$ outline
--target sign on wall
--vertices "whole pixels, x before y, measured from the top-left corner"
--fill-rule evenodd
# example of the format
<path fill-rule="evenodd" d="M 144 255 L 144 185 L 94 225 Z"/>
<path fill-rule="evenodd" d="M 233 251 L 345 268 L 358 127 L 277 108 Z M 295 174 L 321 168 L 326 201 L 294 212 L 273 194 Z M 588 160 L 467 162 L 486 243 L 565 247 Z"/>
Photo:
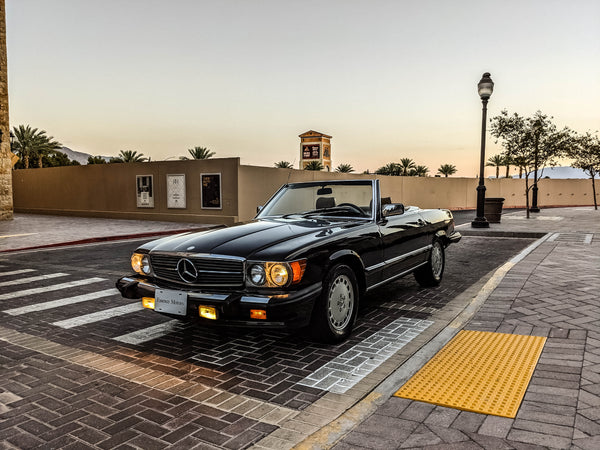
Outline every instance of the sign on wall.
<path fill-rule="evenodd" d="M 154 208 L 153 185 L 153 175 L 136 175 L 137 204 L 137 208 Z"/>
<path fill-rule="evenodd" d="M 186 189 L 185 174 L 167 174 L 167 208 L 186 208 Z"/>
<path fill-rule="evenodd" d="M 206 174 L 201 174 L 201 209 L 222 209 L 222 203 L 221 198 L 222 194 L 221 189 L 221 173 L 208 173 Z"/>
<path fill-rule="evenodd" d="M 320 145 L 318 144 L 314 144 L 310 145 L 302 145 L 303 160 L 304 159 L 319 159 L 320 157 Z"/>

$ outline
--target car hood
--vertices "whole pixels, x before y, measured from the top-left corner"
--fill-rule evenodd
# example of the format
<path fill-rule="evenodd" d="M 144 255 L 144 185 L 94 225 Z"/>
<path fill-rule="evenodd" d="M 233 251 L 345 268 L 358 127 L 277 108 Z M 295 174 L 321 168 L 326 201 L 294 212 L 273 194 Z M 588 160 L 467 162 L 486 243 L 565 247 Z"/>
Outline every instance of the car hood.
<path fill-rule="evenodd" d="M 284 258 L 302 247 L 319 240 L 326 239 L 363 223 L 358 221 L 338 221 L 332 222 L 321 219 L 261 219 L 230 227 L 210 230 L 202 232 L 181 234 L 161 239 L 147 243 L 140 248 L 153 252 L 171 252 L 216 254 L 243 257 L 249 259 L 256 257 L 275 257 Z M 276 247 L 278 255 L 270 255 L 268 249 Z"/>

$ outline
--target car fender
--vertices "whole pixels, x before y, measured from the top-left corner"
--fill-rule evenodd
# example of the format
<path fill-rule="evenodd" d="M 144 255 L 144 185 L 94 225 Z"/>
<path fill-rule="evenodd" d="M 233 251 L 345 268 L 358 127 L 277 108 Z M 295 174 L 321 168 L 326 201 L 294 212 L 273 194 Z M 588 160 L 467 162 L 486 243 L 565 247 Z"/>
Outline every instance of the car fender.
<path fill-rule="evenodd" d="M 328 270 L 336 264 L 345 264 L 350 266 L 354 270 L 359 286 L 361 292 L 364 292 L 366 288 L 365 267 L 360 255 L 353 250 L 349 249 L 342 249 L 334 252 L 328 258 Z"/>

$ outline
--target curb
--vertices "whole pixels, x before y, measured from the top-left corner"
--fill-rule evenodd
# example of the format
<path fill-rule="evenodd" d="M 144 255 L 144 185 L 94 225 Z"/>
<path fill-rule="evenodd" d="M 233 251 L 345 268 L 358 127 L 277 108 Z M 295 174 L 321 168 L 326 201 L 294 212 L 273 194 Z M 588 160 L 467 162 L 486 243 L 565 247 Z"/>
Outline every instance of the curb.
<path fill-rule="evenodd" d="M 494 271 L 490 277 L 486 276 L 458 296 L 470 300 L 466 306 L 449 322 L 447 326 L 435 335 L 365 397 L 328 424 L 295 446 L 294 449 L 327 449 L 333 446 L 360 423 L 365 420 L 376 411 L 378 407 L 382 405 L 409 379 L 459 332 L 477 312 L 511 269 L 550 237 L 553 233 L 541 233 L 541 237 Z M 530 232 L 527 237 L 532 237 Z"/>
<path fill-rule="evenodd" d="M 54 243 L 20 248 L 0 250 L 0 254 L 5 253 L 9 253 L 21 251 L 42 249 L 46 249 L 65 246 L 79 245 L 93 243 L 112 241 L 133 239 L 169 235 L 173 235 L 183 233 L 205 231 L 215 227 L 204 227 L 202 228 L 194 228 L 175 230 L 169 230 L 122 235 L 97 237 L 78 240 Z"/>

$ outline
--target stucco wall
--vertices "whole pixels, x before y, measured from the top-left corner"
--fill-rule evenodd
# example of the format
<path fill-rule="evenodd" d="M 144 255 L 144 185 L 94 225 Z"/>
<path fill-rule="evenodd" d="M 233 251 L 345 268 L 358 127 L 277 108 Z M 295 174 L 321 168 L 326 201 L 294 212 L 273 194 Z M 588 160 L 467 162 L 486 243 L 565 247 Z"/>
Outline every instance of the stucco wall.
<path fill-rule="evenodd" d="M 240 158 L 220 159 L 139 163 L 108 164 L 21 170 L 14 171 L 13 184 L 14 188 L 15 210 L 21 212 L 98 217 L 178 221 L 202 223 L 220 223 L 231 224 L 238 221 L 238 202 L 237 175 Z M 202 209 L 200 201 L 200 173 L 221 173 L 222 189 L 222 209 Z M 185 174 L 186 188 L 186 209 L 167 209 L 166 174 Z M 136 175 L 153 175 L 154 193 L 154 208 L 137 207 Z"/>
<path fill-rule="evenodd" d="M 477 179 L 452 177 L 444 178 L 393 177 L 357 174 L 344 174 L 239 165 L 239 157 L 197 161 L 163 161 L 147 163 L 97 165 L 21 170 L 13 171 L 13 182 L 15 211 L 36 213 L 159 220 L 230 224 L 251 219 L 256 213 L 256 206 L 264 204 L 283 183 L 290 182 L 335 179 L 380 178 L 383 196 L 391 197 L 392 201 L 427 208 L 472 209 L 476 208 L 476 195 Z M 564 180 L 542 179 L 539 184 L 539 207 L 593 205 L 591 180 Z M 525 179 L 485 179 L 487 197 L 505 197 L 505 208 L 525 206 Z M 222 173 L 222 210 L 201 209 L 200 198 L 200 173 Z M 166 174 L 186 174 L 186 209 L 167 209 Z M 154 187 L 154 208 L 138 208 L 136 201 L 136 175 L 153 175 Z"/>

